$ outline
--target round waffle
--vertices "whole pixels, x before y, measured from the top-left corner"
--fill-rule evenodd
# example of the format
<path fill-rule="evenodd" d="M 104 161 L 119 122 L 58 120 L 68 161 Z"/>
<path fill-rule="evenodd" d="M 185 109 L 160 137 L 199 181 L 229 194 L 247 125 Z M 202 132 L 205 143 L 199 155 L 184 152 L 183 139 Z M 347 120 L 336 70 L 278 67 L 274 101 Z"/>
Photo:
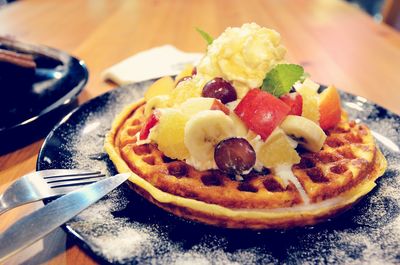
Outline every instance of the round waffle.
<path fill-rule="evenodd" d="M 344 117 L 337 127 L 327 133 L 328 137 L 322 149 L 318 153 L 300 152 L 301 162 L 291 168 L 303 188 L 310 202 L 305 202 L 295 185 L 291 183 L 286 187 L 282 185 L 280 179 L 267 170 L 260 172 L 252 172 L 242 181 L 237 181 L 217 170 L 199 171 L 182 161 L 172 160 L 164 155 L 154 144 L 137 144 L 137 135 L 145 121 L 143 113 L 145 101 L 142 99 L 124 109 L 115 119 L 111 130 L 106 138 L 105 149 L 119 172 L 131 172 L 130 183 L 131 188 L 153 203 L 166 210 L 181 217 L 213 225 L 232 228 L 249 228 L 254 229 L 277 228 L 311 225 L 328 218 L 348 208 L 374 188 L 376 179 L 385 171 L 386 161 L 376 145 L 369 129 L 364 125 L 348 122 Z"/>

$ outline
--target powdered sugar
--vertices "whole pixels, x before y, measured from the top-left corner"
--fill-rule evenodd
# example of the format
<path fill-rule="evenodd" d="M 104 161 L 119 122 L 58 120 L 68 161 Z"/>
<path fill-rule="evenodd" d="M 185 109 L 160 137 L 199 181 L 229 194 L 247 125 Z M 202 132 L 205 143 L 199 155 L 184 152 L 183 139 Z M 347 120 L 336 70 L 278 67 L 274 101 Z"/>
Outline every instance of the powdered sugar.
<path fill-rule="evenodd" d="M 388 161 L 389 166 L 384 176 L 378 180 L 378 186 L 350 211 L 328 222 L 312 227 L 278 231 L 266 231 L 258 232 L 242 230 L 230 230 L 211 227 L 186 221 L 171 215 L 146 201 L 125 186 L 119 188 L 69 222 L 67 227 L 78 234 L 94 253 L 104 261 L 119 263 L 162 264 L 266 264 L 270 263 L 295 264 L 313 264 L 317 263 L 342 264 L 395 264 L 400 262 L 400 154 L 382 137 L 378 141 Z M 70 167 L 97 169 L 109 174 L 114 174 L 115 170 L 102 149 L 104 138 L 116 114 L 127 104 L 138 98 L 149 83 L 147 82 L 118 89 L 82 107 L 52 134 L 39 158 L 39 168 Z M 399 132 L 400 118 L 372 104 L 343 93 L 342 97 L 345 102 L 351 102 L 362 108 L 363 111 L 347 108 L 350 116 L 365 122 L 377 133 L 398 147 L 400 140 Z"/>

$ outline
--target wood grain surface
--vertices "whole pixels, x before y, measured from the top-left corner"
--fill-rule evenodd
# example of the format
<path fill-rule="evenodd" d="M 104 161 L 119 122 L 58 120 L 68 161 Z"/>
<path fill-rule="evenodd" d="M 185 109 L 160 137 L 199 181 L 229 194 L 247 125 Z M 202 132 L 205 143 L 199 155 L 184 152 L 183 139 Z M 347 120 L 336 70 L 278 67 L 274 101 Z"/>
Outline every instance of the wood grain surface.
<path fill-rule="evenodd" d="M 22 41 L 47 45 L 67 52 L 84 60 L 90 72 L 90 79 L 86 88 L 79 98 L 81 103 L 116 87 L 102 80 L 101 73 L 104 69 L 137 52 L 167 43 L 185 51 L 204 51 L 206 46 L 194 28 L 199 27 L 217 37 L 227 26 L 239 26 L 244 23 L 253 21 L 263 26 L 275 29 L 281 33 L 283 42 L 288 50 L 288 57 L 292 62 L 302 64 L 314 80 L 324 84 L 334 84 L 341 89 L 364 97 L 400 114 L 400 37 L 398 33 L 386 25 L 378 24 L 360 10 L 340 0 L 217 0 L 192 1 L 188 0 L 136 0 L 66 0 L 62 1 L 46 0 L 24 0 L 0 7 L 0 35 L 11 35 Z M 65 233 L 59 229 L 41 241 L 7 260 L 6 264 L 92 264 L 97 263 L 66 237 Z M 35 163 L 42 140 L 18 150 L 0 157 L 0 193 L 4 190 L 13 180 L 35 169 Z M 0 231 L 2 231 L 18 218 L 40 206 L 41 202 L 16 209 L 1 216 L 0 221 Z"/>

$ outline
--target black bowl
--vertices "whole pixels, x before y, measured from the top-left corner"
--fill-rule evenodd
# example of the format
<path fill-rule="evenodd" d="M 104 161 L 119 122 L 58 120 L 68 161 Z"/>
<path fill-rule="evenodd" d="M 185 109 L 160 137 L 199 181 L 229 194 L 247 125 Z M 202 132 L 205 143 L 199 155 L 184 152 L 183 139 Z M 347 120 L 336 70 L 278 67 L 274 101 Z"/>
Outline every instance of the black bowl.
<path fill-rule="evenodd" d="M 52 127 L 67 113 L 78 106 L 78 102 L 77 97 L 84 87 L 88 79 L 88 72 L 84 63 L 78 59 L 71 56 L 64 52 L 44 46 L 31 45 L 4 38 L 0 38 L 0 48 L 21 53 L 32 55 L 37 66 L 34 74 L 29 82 L 22 82 L 23 77 L 15 80 L 15 83 L 6 82 L 0 84 L 0 155 L 16 149 L 28 144 L 48 134 Z"/>

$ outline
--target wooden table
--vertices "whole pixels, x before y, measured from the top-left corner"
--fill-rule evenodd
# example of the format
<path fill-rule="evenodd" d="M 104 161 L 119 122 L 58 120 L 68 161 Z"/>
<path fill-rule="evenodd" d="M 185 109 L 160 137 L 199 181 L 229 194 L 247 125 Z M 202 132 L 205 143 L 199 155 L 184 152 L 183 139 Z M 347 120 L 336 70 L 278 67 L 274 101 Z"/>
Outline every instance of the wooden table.
<path fill-rule="evenodd" d="M 400 35 L 388 26 L 377 23 L 356 8 L 341 1 L 311 0 L 246 0 L 223 0 L 219 1 L 209 0 L 196 1 L 178 0 L 171 1 L 149 0 L 144 1 L 124 0 L 109 1 L 105 0 L 79 0 L 57 1 L 49 0 L 32 0 L 15 2 L 0 9 L 0 34 L 12 35 L 23 41 L 43 44 L 64 50 L 84 60 L 90 70 L 90 80 L 79 101 L 83 102 L 116 87 L 102 80 L 101 75 L 102 70 L 135 53 L 155 46 L 169 43 L 185 51 L 204 51 L 206 46 L 194 29 L 197 25 L 217 37 L 227 26 L 238 26 L 246 22 L 254 21 L 261 25 L 275 29 L 281 33 L 284 43 L 288 49 L 288 58 L 295 63 L 301 63 L 316 81 L 327 84 L 333 84 L 344 90 L 370 99 L 399 114 L 400 113 Z M 50 264 L 91 264 L 96 262 L 77 246 L 67 240 L 64 232 L 60 229 L 41 241 L 8 260 L 8 264 L 22 263 L 31 264 L 45 263 Z M 11 181 L 35 169 L 35 163 L 42 139 L 24 148 L 0 157 L 0 193 L 6 188 Z M 15 219 L 40 206 L 41 202 L 16 209 L 1 216 L 0 223 L 0 231 L 4 231 Z"/>

